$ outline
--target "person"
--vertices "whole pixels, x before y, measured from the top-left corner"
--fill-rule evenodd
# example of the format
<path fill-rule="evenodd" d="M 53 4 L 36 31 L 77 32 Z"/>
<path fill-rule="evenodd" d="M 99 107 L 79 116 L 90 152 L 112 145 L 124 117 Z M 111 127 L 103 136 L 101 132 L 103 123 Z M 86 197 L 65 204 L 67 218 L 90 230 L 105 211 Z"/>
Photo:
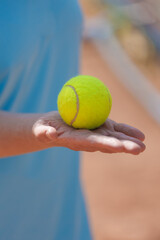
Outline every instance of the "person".
<path fill-rule="evenodd" d="M 120 124 L 108 119 L 104 125 L 98 129 L 92 131 L 88 130 L 76 130 L 64 123 L 57 111 L 57 96 L 63 84 L 72 77 L 80 74 L 78 69 L 83 17 L 77 0 L 68 1 L 64 0 L 57 1 L 53 0 L 22 1 L 2 0 L 0 4 L 0 87 L 0 194 L 0 240 L 26 240 L 30 239 L 47 240 L 73 240 L 88 240 L 92 238 L 88 220 L 83 192 L 79 178 L 79 151 L 100 151 L 106 153 L 124 152 L 134 154 L 138 154 L 145 150 L 144 139 L 144 134 L 139 130 L 125 124 Z"/>

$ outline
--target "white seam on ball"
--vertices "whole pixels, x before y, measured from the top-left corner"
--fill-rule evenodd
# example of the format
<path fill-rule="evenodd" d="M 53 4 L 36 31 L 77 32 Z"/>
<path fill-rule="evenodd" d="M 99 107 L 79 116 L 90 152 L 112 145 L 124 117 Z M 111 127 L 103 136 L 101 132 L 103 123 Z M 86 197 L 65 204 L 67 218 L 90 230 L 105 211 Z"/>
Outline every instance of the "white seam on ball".
<path fill-rule="evenodd" d="M 67 86 L 73 89 L 74 93 L 75 93 L 77 102 L 76 101 L 77 110 L 75 116 L 71 122 L 70 123 L 72 127 L 72 125 L 75 121 L 79 112 L 79 98 L 77 93 L 75 89 L 72 85 L 65 85 L 67 88 Z"/>

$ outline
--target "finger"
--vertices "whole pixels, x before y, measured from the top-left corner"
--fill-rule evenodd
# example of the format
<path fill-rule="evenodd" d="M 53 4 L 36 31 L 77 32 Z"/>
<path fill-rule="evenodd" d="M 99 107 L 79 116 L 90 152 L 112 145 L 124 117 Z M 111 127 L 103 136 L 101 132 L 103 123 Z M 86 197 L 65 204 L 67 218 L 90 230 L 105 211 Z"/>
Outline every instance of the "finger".
<path fill-rule="evenodd" d="M 122 142 L 119 140 L 113 137 L 103 136 L 96 134 L 97 135 L 92 135 L 88 136 L 87 140 L 88 144 L 92 144 L 92 146 L 93 146 L 98 150 L 96 151 L 101 151 L 105 152 L 104 151 L 112 153 L 110 152 L 122 152 L 124 151 Z"/>
<path fill-rule="evenodd" d="M 33 130 L 33 132 L 35 136 L 37 139 L 38 140 L 42 142 L 48 143 L 54 141 L 57 136 L 57 134 L 56 129 L 50 126 L 42 125 L 37 125 Z"/>
<path fill-rule="evenodd" d="M 127 153 L 138 154 L 144 151 L 146 147 L 144 143 L 138 139 L 133 137 L 131 137 L 122 133 L 118 132 L 112 132 L 113 137 L 114 136 L 123 142 L 124 146 L 124 148 Z"/>
<path fill-rule="evenodd" d="M 120 132 L 111 132 L 112 136 L 113 136 L 120 140 L 124 140 L 133 142 L 139 145 L 142 149 L 143 151 L 145 148 L 145 144 L 140 140 L 134 137 L 132 137 Z"/>
<path fill-rule="evenodd" d="M 139 140 L 139 144 L 135 142 L 129 140 L 123 139 L 125 140 L 119 140 L 113 137 L 98 136 L 98 135 L 96 136 L 91 136 L 90 135 L 89 140 L 91 140 L 93 145 L 95 145 L 95 147 L 97 150 L 98 151 L 109 153 L 119 153 L 123 152 L 133 154 L 135 155 L 139 154 L 144 151 L 145 147 L 145 145 L 141 142 Z"/>
<path fill-rule="evenodd" d="M 122 152 L 134 154 L 139 154 L 142 150 L 142 149 L 137 143 L 126 140 L 120 140 L 112 136 L 105 136 L 98 134 L 91 134 L 91 131 L 83 130 L 76 130 L 78 131 L 73 131 L 71 132 L 69 138 L 65 133 L 60 136 L 60 143 L 64 146 L 76 151 L 84 151 L 93 152 L 98 151 L 108 153 L 120 153 Z"/>
<path fill-rule="evenodd" d="M 132 154 L 137 155 L 144 151 L 145 149 L 145 147 L 142 148 L 141 146 L 133 142 L 126 140 L 122 140 L 124 146 L 125 152 L 125 153 L 129 153 Z"/>
<path fill-rule="evenodd" d="M 121 132 L 129 136 L 134 137 L 142 141 L 144 141 L 145 137 L 145 135 L 138 129 L 133 127 L 126 124 L 121 123 L 117 124 L 117 122 L 114 126 L 114 128 L 116 131 Z"/>

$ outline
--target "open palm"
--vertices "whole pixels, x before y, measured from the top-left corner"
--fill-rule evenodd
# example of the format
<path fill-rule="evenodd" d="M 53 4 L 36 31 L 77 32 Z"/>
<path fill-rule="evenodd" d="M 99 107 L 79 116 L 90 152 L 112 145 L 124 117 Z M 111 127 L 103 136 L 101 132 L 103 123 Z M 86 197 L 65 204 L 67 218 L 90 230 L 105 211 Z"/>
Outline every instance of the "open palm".
<path fill-rule="evenodd" d="M 50 147 L 55 146 L 62 147 L 66 147 L 75 151 L 82 151 L 93 152 L 98 151 L 106 153 L 118 153 L 122 152 L 134 154 L 139 154 L 145 150 L 145 146 L 143 142 L 144 138 L 144 134 L 139 130 L 133 127 L 126 124 L 119 124 L 114 121 L 108 118 L 105 123 L 100 127 L 94 130 L 79 129 L 75 129 L 71 127 L 64 123 L 60 116 L 58 112 L 51 112 L 46 114 L 35 123 L 33 127 L 33 132 L 37 139 L 46 144 Z"/>

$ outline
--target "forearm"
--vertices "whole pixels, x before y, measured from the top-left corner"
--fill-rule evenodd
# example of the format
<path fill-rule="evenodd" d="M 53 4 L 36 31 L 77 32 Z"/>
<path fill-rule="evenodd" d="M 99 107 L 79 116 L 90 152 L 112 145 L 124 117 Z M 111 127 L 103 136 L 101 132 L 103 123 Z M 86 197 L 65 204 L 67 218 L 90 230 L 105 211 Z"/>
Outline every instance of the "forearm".
<path fill-rule="evenodd" d="M 47 146 L 38 140 L 33 132 L 33 127 L 36 121 L 41 117 L 42 117 L 42 114 L 17 114 L 0 111 L 0 157 L 4 157 L 22 154 L 40 150 L 47 148 Z"/>

